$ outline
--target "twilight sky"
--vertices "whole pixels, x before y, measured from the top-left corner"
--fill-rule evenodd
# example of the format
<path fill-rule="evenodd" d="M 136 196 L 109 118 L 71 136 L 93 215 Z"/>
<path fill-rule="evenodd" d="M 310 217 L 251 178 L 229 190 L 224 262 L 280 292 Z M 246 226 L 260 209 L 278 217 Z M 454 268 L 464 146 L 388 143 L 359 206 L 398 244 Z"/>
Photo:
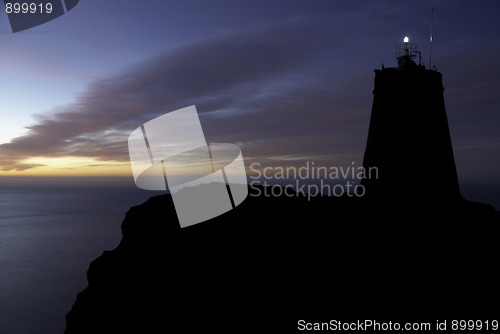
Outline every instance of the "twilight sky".
<path fill-rule="evenodd" d="M 0 13 L 0 88 L 3 94 L 0 100 L 0 175 L 131 175 L 127 146 L 127 136 L 141 124 L 166 112 L 196 104 L 208 142 L 234 142 L 241 147 L 247 166 L 254 161 L 269 166 L 302 165 L 307 160 L 326 166 L 361 165 L 367 136 L 371 108 L 374 70 L 382 66 L 396 66 L 395 47 L 407 35 L 422 51 L 424 63 L 428 65 L 431 8 L 435 8 L 434 25 L 433 63 L 443 75 L 445 100 L 460 183 L 500 183 L 500 67 L 497 60 L 500 49 L 499 1 L 419 1 L 253 0 L 190 0 L 176 1 L 154 0 L 82 0 L 71 12 L 49 23 L 15 34 L 11 33 L 6 13 Z"/>

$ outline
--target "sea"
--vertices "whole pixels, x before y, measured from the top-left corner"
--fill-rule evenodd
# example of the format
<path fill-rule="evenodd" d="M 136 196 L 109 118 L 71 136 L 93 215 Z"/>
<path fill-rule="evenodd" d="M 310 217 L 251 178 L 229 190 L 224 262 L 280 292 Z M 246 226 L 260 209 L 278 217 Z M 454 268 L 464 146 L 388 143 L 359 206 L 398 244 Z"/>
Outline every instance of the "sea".
<path fill-rule="evenodd" d="M 121 223 L 130 207 L 143 203 L 150 197 L 162 193 L 140 190 L 127 178 L 80 178 L 76 179 L 58 178 L 0 178 L 0 334 L 46 334 L 63 333 L 65 329 L 65 316 L 70 310 L 78 293 L 87 286 L 86 273 L 91 261 L 101 255 L 103 251 L 115 248 L 121 240 Z"/>
<path fill-rule="evenodd" d="M 65 316 L 70 310 L 76 299 L 77 294 L 87 286 L 86 273 L 90 263 L 104 251 L 114 249 L 121 240 L 121 223 L 130 207 L 143 203 L 150 197 L 164 193 L 138 189 L 131 178 L 0 178 L 0 334 L 52 334 L 63 333 L 66 325 Z M 472 186 L 462 188 L 462 193 L 466 199 L 492 204 L 500 211 L 500 186 Z"/>

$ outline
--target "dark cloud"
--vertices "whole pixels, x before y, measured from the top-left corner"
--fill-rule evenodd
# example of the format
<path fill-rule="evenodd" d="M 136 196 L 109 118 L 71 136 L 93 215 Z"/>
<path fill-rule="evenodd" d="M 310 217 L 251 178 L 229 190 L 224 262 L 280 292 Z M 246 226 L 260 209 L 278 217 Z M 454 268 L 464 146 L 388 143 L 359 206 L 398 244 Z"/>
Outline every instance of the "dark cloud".
<path fill-rule="evenodd" d="M 320 160 L 341 165 L 354 160 L 360 164 L 365 146 L 372 100 L 373 68 L 380 66 L 380 59 L 393 55 L 393 41 L 378 46 L 380 35 L 396 29 L 387 21 L 390 16 L 386 6 L 369 8 L 370 12 L 362 15 L 355 11 L 341 18 L 316 17 L 273 25 L 250 31 L 236 31 L 211 37 L 148 60 L 110 78 L 104 78 L 92 84 L 76 98 L 75 102 L 39 116 L 26 135 L 0 146 L 0 165 L 2 170 L 25 170 L 36 166 L 22 163 L 26 158 L 37 156 L 53 157 L 68 156 L 92 157 L 104 161 L 128 162 L 127 137 L 133 129 L 161 114 L 194 104 L 198 109 L 208 142 L 227 142 L 239 144 L 247 161 L 274 164 L 281 159 L 290 165 L 299 159 Z M 499 69 L 491 56 L 499 52 L 498 46 L 487 46 L 463 53 L 463 44 L 450 39 L 446 51 L 437 47 L 434 59 L 444 74 L 445 96 L 459 169 L 478 169 L 467 160 L 471 143 L 482 145 L 474 164 L 491 162 L 487 170 L 498 170 L 498 162 L 491 159 L 491 155 L 499 156 L 498 117 Z M 398 7 L 392 7 L 401 18 L 404 22 L 404 11 Z M 386 66 L 394 66 L 396 61 L 386 61 Z M 470 59 L 480 59 L 472 64 Z"/>
<path fill-rule="evenodd" d="M 36 124 L 29 126 L 27 135 L 16 138 L 9 143 L 0 146 L 1 169 L 6 170 L 23 170 L 34 166 L 21 163 L 25 159 L 34 156 L 54 157 L 65 156 L 86 156 L 104 160 L 125 161 L 128 157 L 126 141 L 129 132 L 144 122 L 171 110 L 194 104 L 198 105 L 200 113 L 210 113 L 244 104 L 257 98 L 261 94 L 274 94 L 265 90 L 290 73 L 301 71 L 310 63 L 324 45 L 333 45 L 336 37 L 310 22 L 293 22 L 295 23 L 210 38 L 152 59 L 112 78 L 103 79 L 94 83 L 71 104 L 61 107 L 47 115 L 38 115 Z"/>

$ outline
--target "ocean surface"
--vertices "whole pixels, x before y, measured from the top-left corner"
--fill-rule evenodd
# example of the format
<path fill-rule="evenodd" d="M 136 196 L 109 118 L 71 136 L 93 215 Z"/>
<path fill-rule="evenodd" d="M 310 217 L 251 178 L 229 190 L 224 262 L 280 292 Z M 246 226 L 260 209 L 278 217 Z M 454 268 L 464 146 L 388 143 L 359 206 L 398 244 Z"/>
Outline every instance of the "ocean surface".
<path fill-rule="evenodd" d="M 161 193 L 141 190 L 123 179 L 105 182 L 101 180 L 54 180 L 50 181 L 30 180 L 31 181 L 0 180 L 0 334 L 28 334 L 63 333 L 65 328 L 65 316 L 75 301 L 77 293 L 87 286 L 86 273 L 90 262 L 107 250 L 115 248 L 121 240 L 121 222 L 130 207 L 142 203 L 152 196 Z"/>
<path fill-rule="evenodd" d="M 0 334 L 46 334 L 63 333 L 65 328 L 65 316 L 75 301 L 77 293 L 81 291 L 87 286 L 86 273 L 90 263 L 105 250 L 110 250 L 116 247 L 121 239 L 121 223 L 129 207 L 143 203 L 150 197 L 163 193 L 139 190 L 130 179 L 24 179 L 8 179 L 0 178 Z M 462 187 L 462 194 L 468 199 L 493 204 L 500 210 L 500 186 L 477 186 L 475 187 Z"/>

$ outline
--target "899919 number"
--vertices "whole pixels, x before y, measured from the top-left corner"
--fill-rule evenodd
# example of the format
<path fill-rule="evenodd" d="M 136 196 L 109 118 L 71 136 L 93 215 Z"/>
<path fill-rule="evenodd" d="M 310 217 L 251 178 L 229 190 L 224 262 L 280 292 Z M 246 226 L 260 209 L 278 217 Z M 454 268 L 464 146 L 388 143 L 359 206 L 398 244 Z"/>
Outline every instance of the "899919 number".
<path fill-rule="evenodd" d="M 489 330 L 496 331 L 499 329 L 499 320 L 452 320 L 451 325 L 451 329 L 454 331 L 491 331 Z"/>
<path fill-rule="evenodd" d="M 6 3 L 6 10 L 7 14 L 15 13 L 16 14 L 21 13 L 26 14 L 30 13 L 33 14 L 37 13 L 41 14 L 45 13 L 49 14 L 53 11 L 52 3 L 48 2 L 44 4 L 43 2 L 39 3 L 28 3 L 24 2 L 22 3 Z"/>

